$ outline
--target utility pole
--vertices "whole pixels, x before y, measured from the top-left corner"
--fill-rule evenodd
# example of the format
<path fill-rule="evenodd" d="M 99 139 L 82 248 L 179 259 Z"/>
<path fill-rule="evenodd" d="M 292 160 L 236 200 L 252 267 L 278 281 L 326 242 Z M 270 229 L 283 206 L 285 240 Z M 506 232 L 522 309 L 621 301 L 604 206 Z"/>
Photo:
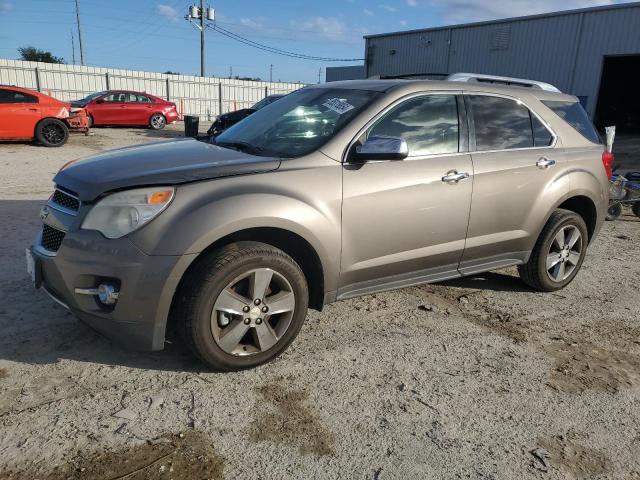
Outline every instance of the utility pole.
<path fill-rule="evenodd" d="M 229 68 L 229 78 L 233 78 L 233 68 L 231 65 Z"/>
<path fill-rule="evenodd" d="M 201 54 L 201 77 L 205 77 L 205 19 L 204 0 L 200 0 L 200 38 L 201 48 L 200 46 Z"/>
<path fill-rule="evenodd" d="M 322 83 L 321 82 L 321 79 L 322 67 L 319 67 L 318 78 L 318 84 Z"/>
<path fill-rule="evenodd" d="M 200 55 L 201 77 L 205 77 L 205 28 L 208 26 L 206 22 L 214 22 L 215 17 L 214 9 L 210 7 L 204 8 L 204 0 L 200 0 L 200 7 L 192 6 L 189 7 L 188 13 L 185 17 L 192 25 L 200 31 Z M 199 22 L 193 21 L 195 20 L 199 20 Z"/>
<path fill-rule="evenodd" d="M 75 48 L 74 33 L 72 29 L 71 29 L 70 31 L 72 52 L 72 57 L 73 63 L 75 66 L 76 62 Z"/>
<path fill-rule="evenodd" d="M 269 81 L 272 82 L 273 80 L 273 64 L 270 64 L 270 70 Z"/>
<path fill-rule="evenodd" d="M 81 65 L 84 65 L 84 55 L 83 42 L 81 30 L 80 16 L 79 7 L 79 0 L 75 0 L 76 9 L 77 25 L 79 38 L 80 60 Z"/>

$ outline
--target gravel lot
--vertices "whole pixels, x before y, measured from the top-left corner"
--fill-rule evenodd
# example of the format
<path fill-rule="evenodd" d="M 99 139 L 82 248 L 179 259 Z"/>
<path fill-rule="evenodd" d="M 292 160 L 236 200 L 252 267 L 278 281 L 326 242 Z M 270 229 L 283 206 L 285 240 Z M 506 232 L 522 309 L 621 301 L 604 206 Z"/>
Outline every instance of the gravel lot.
<path fill-rule="evenodd" d="M 628 214 L 606 226 L 591 247 L 581 273 L 567 289 L 554 294 L 537 294 L 523 287 L 512 269 L 461 280 L 394 291 L 332 304 L 323 313 L 311 312 L 301 334 L 289 350 L 274 363 L 243 373 L 219 374 L 205 372 L 178 341 L 161 353 L 143 354 L 124 351 L 90 330 L 30 285 L 25 272 L 24 250 L 39 226 L 38 210 L 51 191 L 53 175 L 64 162 L 110 148 L 180 135 L 180 125 L 157 134 L 141 129 L 95 129 L 92 137 L 73 136 L 68 145 L 54 150 L 26 144 L 0 144 L 0 223 L 3 227 L 0 242 L 0 478 L 58 479 L 341 478 L 347 479 L 436 478 L 556 479 L 567 478 L 640 479 L 640 220 Z"/>

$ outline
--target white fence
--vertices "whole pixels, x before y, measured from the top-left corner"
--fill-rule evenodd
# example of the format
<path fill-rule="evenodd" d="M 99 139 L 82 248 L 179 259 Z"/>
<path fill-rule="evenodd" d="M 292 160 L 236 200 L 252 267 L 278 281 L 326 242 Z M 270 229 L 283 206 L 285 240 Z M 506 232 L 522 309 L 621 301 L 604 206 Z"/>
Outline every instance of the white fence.
<path fill-rule="evenodd" d="M 146 92 L 176 103 L 181 115 L 197 115 L 204 119 L 210 120 L 218 114 L 250 106 L 270 94 L 285 94 L 305 86 L 297 83 L 250 81 L 222 78 L 164 74 L 160 73 L 106 68 L 0 59 L 0 84 L 20 86 L 42 92 L 64 101 L 76 100 L 95 92 L 113 89 L 123 89 Z"/>

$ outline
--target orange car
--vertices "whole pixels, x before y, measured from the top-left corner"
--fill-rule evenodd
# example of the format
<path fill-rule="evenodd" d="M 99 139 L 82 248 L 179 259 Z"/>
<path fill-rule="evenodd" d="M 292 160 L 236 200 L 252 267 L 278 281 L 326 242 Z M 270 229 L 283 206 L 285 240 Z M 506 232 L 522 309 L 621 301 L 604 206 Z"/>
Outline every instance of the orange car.
<path fill-rule="evenodd" d="M 44 146 L 56 147 L 66 144 L 70 131 L 87 132 L 89 128 L 88 118 L 84 109 L 72 109 L 71 105 L 44 94 L 20 87 L 0 85 L 0 141 L 9 140 L 31 140 L 35 139 Z"/>

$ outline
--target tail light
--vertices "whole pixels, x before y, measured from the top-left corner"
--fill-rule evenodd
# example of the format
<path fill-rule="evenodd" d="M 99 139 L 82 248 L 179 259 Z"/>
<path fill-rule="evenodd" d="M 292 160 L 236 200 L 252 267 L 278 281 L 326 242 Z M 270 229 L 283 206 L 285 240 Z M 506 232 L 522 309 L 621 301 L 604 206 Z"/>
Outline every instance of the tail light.
<path fill-rule="evenodd" d="M 169 102 L 171 107 L 175 109 L 177 109 L 177 105 L 175 103 L 171 102 Z"/>
<path fill-rule="evenodd" d="M 613 153 L 605 150 L 602 154 L 602 161 L 606 172 L 609 179 L 611 179 L 611 178 L 613 174 L 613 166 L 615 159 L 615 157 Z"/>

